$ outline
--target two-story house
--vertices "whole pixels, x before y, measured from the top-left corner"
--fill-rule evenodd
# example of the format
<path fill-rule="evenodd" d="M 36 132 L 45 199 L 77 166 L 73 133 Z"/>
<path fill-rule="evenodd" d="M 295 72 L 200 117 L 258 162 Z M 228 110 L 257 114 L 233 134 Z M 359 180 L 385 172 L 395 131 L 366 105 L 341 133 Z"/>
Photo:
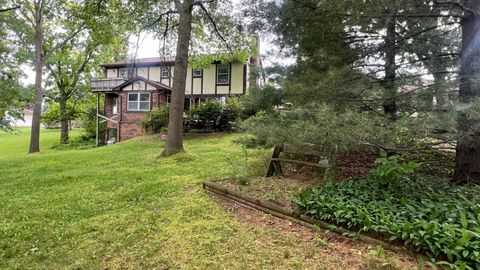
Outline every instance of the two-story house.
<path fill-rule="evenodd" d="M 146 58 L 133 61 L 123 61 L 101 65 L 104 70 L 104 79 L 91 79 L 91 90 L 97 94 L 97 122 L 107 122 L 107 135 L 105 140 L 112 141 L 122 141 L 143 134 L 141 123 L 146 113 L 169 102 L 172 90 L 175 57 L 160 57 L 156 58 Z M 185 92 L 185 110 L 207 99 L 216 99 L 223 101 L 229 96 L 245 94 L 248 84 L 249 65 L 246 60 L 245 63 L 212 63 L 208 68 L 202 69 L 188 68 Z M 104 97 L 104 110 L 100 112 L 99 99 Z"/>

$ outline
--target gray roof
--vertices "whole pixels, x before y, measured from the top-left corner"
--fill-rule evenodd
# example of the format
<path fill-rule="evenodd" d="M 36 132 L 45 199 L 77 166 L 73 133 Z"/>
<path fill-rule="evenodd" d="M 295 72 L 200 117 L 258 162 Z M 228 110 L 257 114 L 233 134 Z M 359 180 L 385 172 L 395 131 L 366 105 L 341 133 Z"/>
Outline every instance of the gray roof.
<path fill-rule="evenodd" d="M 124 60 L 112 63 L 105 64 L 101 65 L 102 67 L 109 68 L 114 68 L 132 66 L 156 66 L 169 65 L 174 64 L 175 60 L 175 56 L 161 56 L 163 57 L 141 58 L 133 60 Z"/>

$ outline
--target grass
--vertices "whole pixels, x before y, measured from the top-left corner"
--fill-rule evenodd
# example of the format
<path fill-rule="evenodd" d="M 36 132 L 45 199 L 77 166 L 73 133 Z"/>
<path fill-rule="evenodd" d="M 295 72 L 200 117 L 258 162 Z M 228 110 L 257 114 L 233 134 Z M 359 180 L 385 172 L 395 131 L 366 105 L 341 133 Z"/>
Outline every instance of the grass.
<path fill-rule="evenodd" d="M 206 180 L 232 177 L 236 173 L 231 162 L 246 162 L 241 147 L 231 142 L 237 135 L 215 135 L 195 137 L 186 140 L 186 152 L 166 159 L 159 156 L 165 144 L 152 136 L 138 138 L 111 146 L 86 150 L 54 150 L 50 148 L 58 139 L 58 130 L 42 130 L 41 143 L 42 153 L 26 155 L 29 131 L 25 129 L 16 135 L 0 133 L 0 269 L 344 269 L 350 267 L 344 258 L 326 255 L 313 243 L 306 243 L 299 234 L 285 234 L 281 231 L 252 226 L 238 221 L 231 213 L 225 211 L 201 189 L 200 183 Z M 263 156 L 262 152 L 250 152 L 250 156 Z M 76 130 L 72 135 L 77 136 L 80 131 Z"/>

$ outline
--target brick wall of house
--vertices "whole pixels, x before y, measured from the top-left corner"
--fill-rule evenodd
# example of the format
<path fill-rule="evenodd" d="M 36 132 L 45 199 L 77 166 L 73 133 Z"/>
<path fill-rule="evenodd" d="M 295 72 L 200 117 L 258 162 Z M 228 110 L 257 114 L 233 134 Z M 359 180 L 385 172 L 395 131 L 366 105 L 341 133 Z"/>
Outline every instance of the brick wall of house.
<path fill-rule="evenodd" d="M 141 122 L 144 118 L 147 112 L 143 112 L 127 111 L 127 104 L 128 92 L 119 92 L 118 95 L 121 102 L 119 110 L 119 116 L 115 120 L 119 121 L 119 125 L 112 122 L 107 122 L 107 128 L 118 128 L 117 132 L 118 134 L 118 140 L 121 141 L 133 138 L 140 135 L 145 134 L 141 126 Z M 151 92 L 151 106 L 150 106 L 152 110 L 166 103 L 166 94 L 163 92 Z M 107 94 L 105 100 L 105 115 L 109 118 L 113 116 L 112 113 L 113 100 L 116 95 L 114 94 Z"/>

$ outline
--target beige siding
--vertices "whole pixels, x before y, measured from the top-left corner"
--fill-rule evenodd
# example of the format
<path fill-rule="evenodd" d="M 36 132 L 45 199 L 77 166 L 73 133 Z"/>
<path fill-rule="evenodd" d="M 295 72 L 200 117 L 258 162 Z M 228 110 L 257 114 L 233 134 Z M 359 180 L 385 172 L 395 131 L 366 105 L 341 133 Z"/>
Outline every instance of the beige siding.
<path fill-rule="evenodd" d="M 147 84 L 147 90 L 156 90 L 156 87 L 149 84 Z"/>
<path fill-rule="evenodd" d="M 148 78 L 148 68 L 138 68 L 137 71 L 137 76 L 142 76 L 140 77 Z"/>
<path fill-rule="evenodd" d="M 192 74 L 192 70 L 191 68 L 187 68 L 187 74 L 186 81 L 185 94 L 190 95 L 191 93 L 191 86 Z"/>
<path fill-rule="evenodd" d="M 158 82 L 160 81 L 160 67 L 150 67 L 149 70 L 149 76 L 150 80 L 152 80 Z"/>
<path fill-rule="evenodd" d="M 228 95 L 229 93 L 229 86 L 227 85 L 218 85 L 217 88 L 217 94 Z"/>
<path fill-rule="evenodd" d="M 231 94 L 242 94 L 243 92 L 243 65 L 241 64 L 232 64 L 232 68 L 231 73 L 232 71 L 231 80 Z"/>
<path fill-rule="evenodd" d="M 133 90 L 140 91 L 146 90 L 145 89 L 145 82 L 141 81 L 137 81 L 133 83 Z"/>
<path fill-rule="evenodd" d="M 204 88 L 203 94 L 215 94 L 215 83 L 216 66 L 214 65 L 212 65 L 208 68 L 203 70 L 203 74 L 204 80 L 203 84 Z"/>
<path fill-rule="evenodd" d="M 109 78 L 116 78 L 117 76 L 117 69 L 107 69 L 107 72 L 106 77 Z"/>
<path fill-rule="evenodd" d="M 230 86 L 226 85 L 220 85 L 216 86 L 216 65 L 214 64 L 209 67 L 204 69 L 203 70 L 203 78 L 193 78 L 193 90 L 192 87 L 192 68 L 188 67 L 187 74 L 185 92 L 188 95 L 213 95 L 244 94 L 244 64 L 232 64 L 231 67 Z M 137 75 L 146 78 L 148 78 L 153 81 L 160 82 L 171 87 L 173 83 L 174 67 L 170 66 L 170 78 L 161 78 L 161 67 L 138 68 Z M 145 83 L 141 82 L 139 87 L 136 84 L 127 86 L 124 90 L 130 91 L 135 90 L 145 90 Z M 113 78 L 117 77 L 118 69 L 106 69 L 107 78 Z M 147 90 L 154 90 L 154 86 L 147 85 Z M 245 75 L 248 76 L 249 72 L 247 64 L 247 71 Z M 248 89 L 248 79 L 246 79 L 247 85 Z"/>
<path fill-rule="evenodd" d="M 193 78 L 193 94 L 197 95 L 201 94 L 202 78 Z"/>
<path fill-rule="evenodd" d="M 132 91 L 133 90 L 133 86 L 134 85 L 130 84 L 126 86 L 121 90 L 126 91 Z"/>

